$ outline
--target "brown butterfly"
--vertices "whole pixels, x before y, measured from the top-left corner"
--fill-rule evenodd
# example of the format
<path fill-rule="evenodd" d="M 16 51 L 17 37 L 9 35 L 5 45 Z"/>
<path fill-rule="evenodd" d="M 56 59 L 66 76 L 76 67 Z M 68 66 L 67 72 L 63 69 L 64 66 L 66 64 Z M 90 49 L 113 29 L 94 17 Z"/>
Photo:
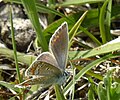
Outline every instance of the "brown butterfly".
<path fill-rule="evenodd" d="M 25 76 L 29 77 L 29 79 L 28 79 L 21 84 L 24 85 L 32 85 L 39 84 L 43 86 L 49 86 L 56 83 L 60 84 L 63 83 L 66 78 L 65 75 L 66 77 L 65 69 L 67 61 L 68 55 L 68 43 L 69 39 L 68 34 L 68 26 L 66 22 L 64 22 L 55 32 L 52 36 L 49 43 L 49 52 L 44 52 L 40 54 L 27 70 L 26 69 Z"/>

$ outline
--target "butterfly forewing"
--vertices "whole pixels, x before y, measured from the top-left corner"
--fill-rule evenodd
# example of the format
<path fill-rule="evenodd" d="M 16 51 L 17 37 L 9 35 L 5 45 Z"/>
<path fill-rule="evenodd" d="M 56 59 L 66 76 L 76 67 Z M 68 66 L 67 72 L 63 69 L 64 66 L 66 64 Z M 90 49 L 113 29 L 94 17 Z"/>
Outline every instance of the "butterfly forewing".
<path fill-rule="evenodd" d="M 66 22 L 64 22 L 55 32 L 51 39 L 50 38 L 49 48 L 51 52 L 52 52 L 56 59 L 59 66 L 62 70 L 64 70 L 66 65 L 68 54 L 67 55 L 68 51 L 68 40 L 69 42 L 68 35 L 68 26 Z"/>

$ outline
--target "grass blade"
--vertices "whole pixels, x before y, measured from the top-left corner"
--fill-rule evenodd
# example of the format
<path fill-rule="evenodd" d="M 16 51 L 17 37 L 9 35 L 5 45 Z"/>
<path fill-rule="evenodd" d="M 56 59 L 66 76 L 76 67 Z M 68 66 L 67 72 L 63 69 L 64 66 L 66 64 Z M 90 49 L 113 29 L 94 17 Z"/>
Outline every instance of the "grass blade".
<path fill-rule="evenodd" d="M 12 41 L 13 48 L 14 54 L 15 63 L 16 67 L 17 74 L 19 82 L 20 84 L 22 81 L 22 80 L 20 76 L 20 71 L 18 65 L 18 61 L 16 49 L 15 37 L 14 34 L 15 36 L 14 31 L 13 25 L 12 14 L 12 8 L 10 6 L 10 19 L 11 27 Z"/>
<path fill-rule="evenodd" d="M 67 0 L 61 4 L 59 5 L 62 6 L 75 5 L 83 4 L 90 3 L 88 4 L 92 3 L 96 3 L 103 2 L 106 0 Z"/>
<path fill-rule="evenodd" d="M 112 0 L 109 0 L 107 9 L 106 18 L 105 28 L 106 30 L 106 35 L 107 41 L 113 40 L 112 39 L 110 32 L 111 21 L 111 17 L 112 5 Z"/>
<path fill-rule="evenodd" d="M 106 0 L 103 5 L 100 11 L 99 24 L 101 37 L 102 38 L 102 42 L 104 45 L 107 41 L 107 40 L 106 37 L 107 39 L 104 23 L 105 25 L 105 15 L 106 7 L 108 3 L 108 0 Z"/>
<path fill-rule="evenodd" d="M 54 90 L 55 88 L 56 100 L 65 100 L 64 96 L 61 89 L 60 85 L 56 84 L 55 83 Z"/>
<path fill-rule="evenodd" d="M 69 33 L 69 40 L 70 38 L 69 42 L 71 42 L 74 37 L 75 36 L 77 31 L 85 17 L 88 11 L 86 11 L 80 18 L 73 27 Z"/>
<path fill-rule="evenodd" d="M 36 32 L 37 37 L 38 41 L 40 44 L 43 50 L 43 51 L 47 51 L 48 49 L 48 45 L 46 40 L 42 32 L 42 30 L 41 25 L 40 25 L 38 16 L 36 7 L 35 2 L 35 0 L 21 0 L 23 4 L 23 6 L 24 6 L 31 21 Z"/>
<path fill-rule="evenodd" d="M 84 32 L 85 32 L 85 34 L 89 36 L 96 44 L 101 45 L 103 44 L 93 35 L 88 31 L 86 30 L 88 29 L 86 29 L 81 26 L 80 25 L 80 29 Z"/>
<path fill-rule="evenodd" d="M 35 60 L 36 56 L 24 54 L 24 53 L 17 52 L 17 57 L 18 61 L 24 63 L 28 65 L 28 66 Z M 13 50 L 12 50 L 5 48 L 0 48 L 0 54 L 12 59 L 14 59 L 14 55 Z"/>
<path fill-rule="evenodd" d="M 15 85 L 9 83 L 4 81 L 0 81 L 0 85 L 4 86 L 9 89 L 11 89 L 19 93 L 20 91 L 20 89 L 16 87 L 15 86 Z"/>
<path fill-rule="evenodd" d="M 113 52 L 119 50 L 120 50 L 120 45 L 119 47 L 120 43 L 120 39 L 118 36 L 118 38 L 111 41 L 105 44 L 90 50 L 82 51 L 70 51 L 69 54 L 70 59 L 86 58 L 91 57 L 97 55 L 105 54 L 106 53 Z"/>

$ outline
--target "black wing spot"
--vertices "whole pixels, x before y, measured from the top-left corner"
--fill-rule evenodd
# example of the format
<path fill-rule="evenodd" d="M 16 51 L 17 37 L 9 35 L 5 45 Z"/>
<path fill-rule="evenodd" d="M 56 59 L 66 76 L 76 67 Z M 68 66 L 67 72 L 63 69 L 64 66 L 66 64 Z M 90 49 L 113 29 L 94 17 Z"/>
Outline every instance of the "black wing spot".
<path fill-rule="evenodd" d="M 48 68 L 47 66 L 46 70 L 50 70 L 49 66 Z"/>

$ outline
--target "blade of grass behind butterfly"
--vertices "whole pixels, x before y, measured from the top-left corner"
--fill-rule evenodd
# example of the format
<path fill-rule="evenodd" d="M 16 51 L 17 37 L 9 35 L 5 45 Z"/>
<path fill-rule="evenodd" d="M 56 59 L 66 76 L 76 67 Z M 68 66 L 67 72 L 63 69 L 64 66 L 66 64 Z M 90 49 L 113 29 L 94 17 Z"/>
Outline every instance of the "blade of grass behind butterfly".
<path fill-rule="evenodd" d="M 71 42 L 74 37 L 76 34 L 76 33 L 78 30 L 80 26 L 86 15 L 88 11 L 86 11 L 80 18 L 73 27 L 70 31 L 69 34 L 69 49 L 70 47 L 72 44 L 71 43 L 73 42 Z"/>
<path fill-rule="evenodd" d="M 105 56 L 94 61 L 83 68 L 75 77 L 75 82 L 76 82 L 88 71 L 96 65 L 101 63 L 108 59 L 113 58 L 119 57 L 120 54 L 109 54 Z M 71 89 L 73 85 L 72 83 L 74 82 L 70 81 L 68 85 L 65 87 L 63 91 L 64 95 L 66 95 Z"/>
<path fill-rule="evenodd" d="M 14 54 L 15 64 L 18 78 L 20 84 L 22 81 L 22 80 L 20 76 L 20 72 L 18 64 L 18 60 L 17 56 L 16 47 L 15 37 L 14 34 L 15 36 L 14 31 L 13 25 L 12 14 L 12 7 L 10 5 L 10 19 L 11 27 L 12 41 L 13 48 Z"/>
<path fill-rule="evenodd" d="M 11 28 L 12 42 L 13 49 L 14 53 L 14 57 L 16 69 L 19 83 L 23 82 L 22 81 L 22 79 L 20 75 L 20 70 L 18 65 L 18 61 L 16 47 L 15 36 L 14 32 L 13 23 L 12 17 L 12 13 L 13 9 L 12 11 L 12 6 L 10 6 L 10 18 Z M 19 95 L 20 99 L 24 98 L 25 95 L 23 94 L 22 96 L 20 93 L 20 97 Z M 20 92 L 18 93 L 22 92 L 21 88 L 20 90 L 19 88 Z M 12 2 L 11 3 L 12 5 Z"/>
<path fill-rule="evenodd" d="M 36 32 L 37 37 L 38 41 L 38 42 L 41 46 L 43 50 L 43 51 L 47 51 L 48 49 L 48 45 L 46 40 L 43 34 L 41 26 L 39 22 L 39 20 L 36 7 L 35 2 L 35 0 L 21 0 L 23 5 L 25 8 L 27 12 L 28 16 L 30 19 Z"/>

